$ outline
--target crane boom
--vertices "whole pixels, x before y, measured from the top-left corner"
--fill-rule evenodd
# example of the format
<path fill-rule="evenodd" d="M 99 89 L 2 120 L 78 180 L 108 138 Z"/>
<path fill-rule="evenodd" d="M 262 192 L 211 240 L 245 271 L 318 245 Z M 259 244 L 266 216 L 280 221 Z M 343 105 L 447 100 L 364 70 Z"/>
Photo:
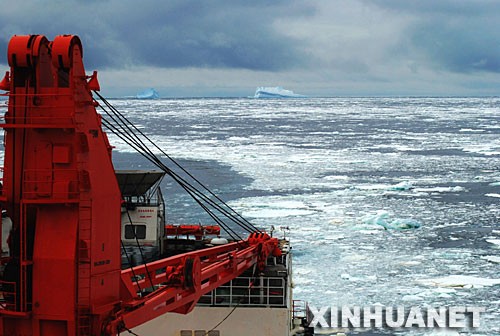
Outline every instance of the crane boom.
<path fill-rule="evenodd" d="M 122 290 L 121 297 L 127 299 L 122 311 L 116 314 L 117 318 L 109 325 L 108 332 L 113 333 L 121 330 L 125 327 L 130 328 L 134 327 L 167 312 L 174 312 L 186 314 L 192 310 L 201 296 L 209 292 L 235 278 L 256 264 L 261 271 L 268 256 L 279 254 L 277 247 L 277 240 L 270 237 L 264 233 L 254 233 L 247 240 L 187 253 L 128 269 L 122 271 Z M 142 297 L 137 296 L 141 289 L 150 285 L 155 287 L 154 292 Z"/>
<path fill-rule="evenodd" d="M 95 109 L 99 104 L 92 96 L 92 91 L 100 90 L 96 72 L 87 77 L 83 64 L 83 51 L 80 39 L 74 35 L 59 35 L 52 42 L 42 35 L 13 36 L 8 47 L 8 61 L 11 69 L 0 83 L 0 90 L 8 91 L 8 110 L 4 117 L 5 147 L 3 181 L 0 196 L 0 203 L 13 223 L 9 238 L 10 257 L 2 259 L 4 270 L 0 285 L 0 335 L 112 335 L 141 324 L 167 312 L 189 313 L 202 295 L 232 279 L 253 266 L 262 268 L 269 255 L 279 253 L 277 240 L 264 233 L 253 233 L 247 240 L 178 255 L 121 271 L 120 240 L 122 199 L 111 158 L 111 147 L 101 125 L 101 117 Z"/>

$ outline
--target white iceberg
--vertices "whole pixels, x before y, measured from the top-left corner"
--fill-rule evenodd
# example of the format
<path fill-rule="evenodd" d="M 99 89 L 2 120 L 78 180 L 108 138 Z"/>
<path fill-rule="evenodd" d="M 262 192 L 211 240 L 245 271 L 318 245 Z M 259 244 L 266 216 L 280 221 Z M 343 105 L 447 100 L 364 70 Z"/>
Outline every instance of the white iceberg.
<path fill-rule="evenodd" d="M 285 89 L 281 87 L 257 87 L 254 97 L 255 98 L 307 98 L 307 96 L 294 93 L 293 91 Z"/>
<path fill-rule="evenodd" d="M 155 90 L 156 89 L 150 88 L 137 94 L 136 97 L 138 99 L 159 99 L 159 93 Z"/>

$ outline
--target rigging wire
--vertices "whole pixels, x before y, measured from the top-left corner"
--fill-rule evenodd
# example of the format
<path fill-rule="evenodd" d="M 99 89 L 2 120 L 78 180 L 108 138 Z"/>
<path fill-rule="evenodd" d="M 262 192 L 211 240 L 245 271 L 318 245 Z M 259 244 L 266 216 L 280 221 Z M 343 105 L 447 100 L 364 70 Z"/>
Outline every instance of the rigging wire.
<path fill-rule="evenodd" d="M 250 227 L 254 231 L 262 232 L 254 226 L 244 218 L 237 212 L 227 204 L 208 188 L 185 169 L 176 161 L 164 151 L 154 142 L 150 139 L 139 129 L 134 125 L 121 113 L 113 106 L 103 97 L 99 93 L 94 91 L 96 94 L 106 105 L 121 121 L 128 131 L 132 133 L 135 137 L 139 137 L 132 131 L 134 130 L 137 132 L 145 139 L 162 154 L 166 157 L 176 166 L 211 195 L 224 205 L 227 209 L 231 210 L 233 214 Z M 153 156 L 155 158 L 161 162 L 157 156 L 150 152 Z M 106 110 L 105 112 L 110 115 Z M 101 109 L 103 107 L 100 105 Z"/>
<path fill-rule="evenodd" d="M 241 240 L 241 237 L 238 235 L 212 212 L 209 208 L 202 203 L 199 198 L 204 198 L 204 195 L 198 190 L 184 180 L 179 176 L 173 172 L 156 157 L 148 148 L 141 144 L 139 140 L 135 139 L 130 139 L 131 135 L 129 134 L 125 134 L 107 120 L 103 118 L 103 125 L 134 149 L 140 154 L 174 179 L 215 221 L 225 229 L 231 237 L 233 239 Z M 217 205 L 210 200 L 205 198 L 205 201 L 211 205 L 217 208 Z"/>
<path fill-rule="evenodd" d="M 187 183 L 180 179 L 177 175 L 172 173 L 167 167 L 162 164 L 156 166 L 161 169 L 171 176 L 200 206 L 204 210 L 208 213 L 211 218 L 219 225 L 225 229 L 229 236 L 236 241 L 243 240 L 231 227 L 227 225 L 219 218 L 204 204 L 201 201 L 195 194 L 200 196 L 199 191 Z M 113 126 L 103 119 L 103 123 L 105 127 L 109 129 L 112 133 L 116 135 L 125 141 Z M 127 142 L 131 147 L 135 149 L 143 156 L 147 159 L 151 161 L 148 156 L 148 155 L 140 151 L 138 145 Z M 210 202 L 210 200 L 207 201 Z"/>
<path fill-rule="evenodd" d="M 137 132 L 142 136 L 162 154 L 166 157 L 176 166 L 211 195 L 224 205 L 227 209 L 231 210 L 233 214 L 251 228 L 251 232 L 252 231 L 262 232 L 254 226 L 244 218 L 237 212 L 227 204 L 208 188 L 185 169 L 176 161 L 164 151 L 155 143 L 150 139 L 139 129 L 134 125 L 121 113 L 113 106 L 101 95 L 98 92 L 94 91 L 99 98 L 113 111 L 113 113 L 119 117 L 127 128 L 131 131 L 130 127 L 127 125 L 131 125 L 133 129 Z"/>
<path fill-rule="evenodd" d="M 256 227 L 241 221 L 233 214 L 237 214 L 233 209 L 231 213 L 222 206 L 211 199 L 165 165 L 138 137 L 131 139 L 131 133 L 124 133 L 122 125 L 122 131 L 103 118 L 103 124 L 115 134 L 132 147 L 142 154 L 147 159 L 169 175 L 181 186 L 196 200 L 201 199 L 207 203 L 212 207 L 247 231 L 252 232 L 259 231 Z M 117 121 L 109 112 L 104 109 L 104 110 L 113 120 Z M 221 201 L 223 205 L 228 206 Z"/>

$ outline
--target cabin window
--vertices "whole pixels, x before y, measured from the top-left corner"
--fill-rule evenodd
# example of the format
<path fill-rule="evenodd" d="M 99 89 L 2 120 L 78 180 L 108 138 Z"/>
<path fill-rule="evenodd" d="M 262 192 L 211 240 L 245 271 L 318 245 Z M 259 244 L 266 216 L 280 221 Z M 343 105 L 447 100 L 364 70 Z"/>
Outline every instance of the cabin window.
<path fill-rule="evenodd" d="M 145 239 L 146 237 L 146 225 L 125 225 L 125 239 L 136 239 L 134 238 L 141 239 Z M 134 233 L 134 227 L 135 229 L 135 236 Z"/>

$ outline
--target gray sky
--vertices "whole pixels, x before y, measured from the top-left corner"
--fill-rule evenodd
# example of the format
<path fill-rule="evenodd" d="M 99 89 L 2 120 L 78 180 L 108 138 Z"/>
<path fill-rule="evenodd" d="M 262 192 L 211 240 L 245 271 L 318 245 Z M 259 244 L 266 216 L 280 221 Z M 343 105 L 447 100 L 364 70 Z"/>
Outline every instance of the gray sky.
<path fill-rule="evenodd" d="M 98 69 L 102 92 L 108 96 L 134 95 L 147 87 L 155 87 L 162 97 L 181 96 L 252 96 L 257 86 L 282 86 L 297 93 L 315 96 L 370 95 L 500 95 L 500 0 L 301 0 L 246 1 L 132 0 L 27 0 L 22 1 L 3 1 L 0 13 L 0 70 L 8 70 L 6 63 L 7 44 L 13 34 L 44 34 L 51 40 L 58 34 L 78 34 L 82 40 L 87 73 Z"/>

